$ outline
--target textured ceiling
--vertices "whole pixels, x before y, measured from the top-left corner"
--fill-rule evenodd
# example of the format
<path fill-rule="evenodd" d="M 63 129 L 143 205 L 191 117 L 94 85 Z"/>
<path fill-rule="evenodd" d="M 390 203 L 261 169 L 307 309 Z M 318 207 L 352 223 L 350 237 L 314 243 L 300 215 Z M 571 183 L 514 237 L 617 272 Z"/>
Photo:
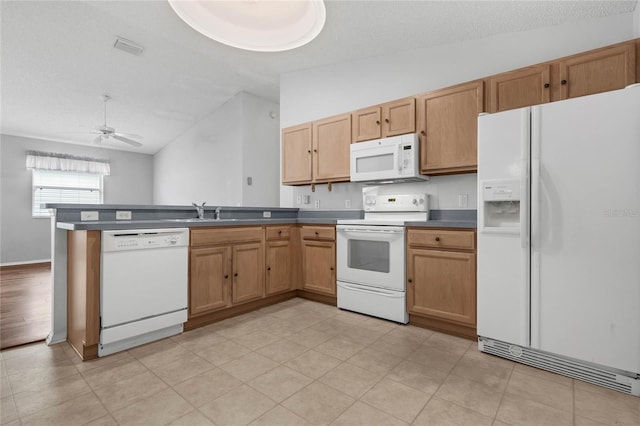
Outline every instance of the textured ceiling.
<path fill-rule="evenodd" d="M 1 1 L 1 133 L 91 145 L 93 127 L 102 124 L 103 114 L 99 95 L 107 93 L 113 97 L 108 106 L 107 124 L 119 131 L 142 135 L 143 148 L 131 148 L 120 143 L 108 143 L 114 148 L 153 154 L 212 112 L 239 91 L 245 91 L 278 102 L 280 75 L 291 71 L 473 39 L 617 14 L 633 12 L 635 1 L 326 1 L 327 19 L 323 32 L 310 44 L 288 52 L 264 53 L 249 52 L 221 45 L 195 32 L 177 17 L 166 1 Z M 116 36 L 127 38 L 146 47 L 142 56 L 132 56 L 111 47 Z"/>

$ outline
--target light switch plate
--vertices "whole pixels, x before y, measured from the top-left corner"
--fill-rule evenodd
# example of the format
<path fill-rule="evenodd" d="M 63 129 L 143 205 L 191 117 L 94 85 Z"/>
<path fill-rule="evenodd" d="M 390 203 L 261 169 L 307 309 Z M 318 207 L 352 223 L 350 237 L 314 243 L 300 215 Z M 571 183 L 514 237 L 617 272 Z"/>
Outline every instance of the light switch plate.
<path fill-rule="evenodd" d="M 132 216 L 131 211 L 116 211 L 116 220 L 131 220 Z"/>
<path fill-rule="evenodd" d="M 299 194 L 296 198 L 296 204 L 298 204 L 298 205 L 302 203 L 302 196 L 300 195 Z"/>
<path fill-rule="evenodd" d="M 316 200 L 314 204 L 315 208 L 318 209 L 320 208 L 320 200 Z"/>
<path fill-rule="evenodd" d="M 263 211 L 263 218 L 271 218 L 271 212 L 269 211 Z"/>
<path fill-rule="evenodd" d="M 81 211 L 81 221 L 95 221 L 99 220 L 99 212 L 97 211 Z"/>
<path fill-rule="evenodd" d="M 351 208 L 351 201 L 350 199 L 346 199 L 345 202 L 345 208 L 347 209 Z"/>

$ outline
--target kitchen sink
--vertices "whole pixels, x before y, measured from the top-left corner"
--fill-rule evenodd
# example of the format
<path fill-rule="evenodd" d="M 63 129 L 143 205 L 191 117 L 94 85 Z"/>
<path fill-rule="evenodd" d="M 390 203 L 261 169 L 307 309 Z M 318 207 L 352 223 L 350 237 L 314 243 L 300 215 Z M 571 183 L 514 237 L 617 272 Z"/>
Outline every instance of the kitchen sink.
<path fill-rule="evenodd" d="M 163 221 L 176 222 L 188 222 L 186 223 L 193 222 L 221 222 L 236 221 L 239 219 L 221 219 L 205 218 L 199 219 L 201 218 L 183 218 L 179 219 L 159 219 Z"/>

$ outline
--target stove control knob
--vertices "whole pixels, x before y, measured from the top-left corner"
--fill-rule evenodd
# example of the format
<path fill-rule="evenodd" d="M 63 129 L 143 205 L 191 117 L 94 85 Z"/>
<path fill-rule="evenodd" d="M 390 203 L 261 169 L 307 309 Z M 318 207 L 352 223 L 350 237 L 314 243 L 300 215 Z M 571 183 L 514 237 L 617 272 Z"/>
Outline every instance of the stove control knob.
<path fill-rule="evenodd" d="M 418 200 L 414 198 L 412 201 L 413 204 L 416 205 L 418 204 Z"/>
<path fill-rule="evenodd" d="M 419 201 L 420 204 L 424 204 L 424 199 L 422 198 L 420 198 Z"/>

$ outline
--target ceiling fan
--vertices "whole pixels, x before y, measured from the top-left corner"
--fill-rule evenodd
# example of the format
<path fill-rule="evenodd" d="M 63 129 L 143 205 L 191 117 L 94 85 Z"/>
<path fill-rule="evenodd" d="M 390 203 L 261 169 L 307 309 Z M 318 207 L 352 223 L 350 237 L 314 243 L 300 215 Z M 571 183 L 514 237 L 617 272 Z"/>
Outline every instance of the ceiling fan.
<path fill-rule="evenodd" d="M 135 147 L 141 147 L 142 144 L 130 138 L 141 138 L 137 135 L 116 132 L 116 130 L 112 127 L 107 126 L 106 113 L 107 103 L 111 98 L 107 95 L 103 95 L 99 98 L 104 102 L 104 124 L 95 128 L 93 133 L 98 135 L 94 140 L 94 144 L 98 144 L 105 140 L 112 138 L 119 141 L 126 143 Z"/>

